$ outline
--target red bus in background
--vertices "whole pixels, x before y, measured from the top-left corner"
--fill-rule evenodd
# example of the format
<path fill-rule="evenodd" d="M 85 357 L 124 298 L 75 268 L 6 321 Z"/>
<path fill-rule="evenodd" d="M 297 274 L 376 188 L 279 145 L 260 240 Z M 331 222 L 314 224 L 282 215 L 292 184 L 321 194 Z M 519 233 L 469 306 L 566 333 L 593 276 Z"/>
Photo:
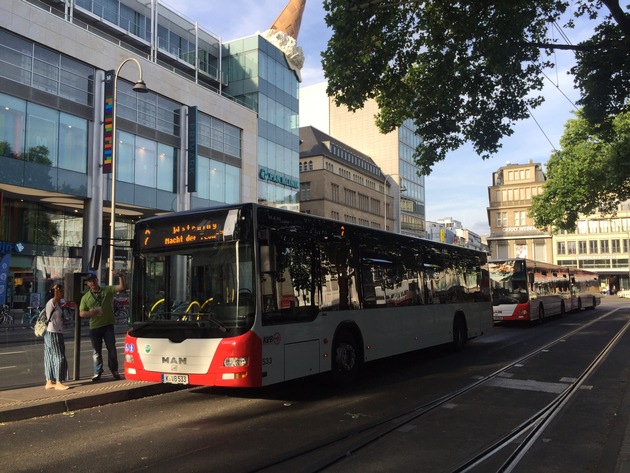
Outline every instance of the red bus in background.
<path fill-rule="evenodd" d="M 559 315 L 584 308 L 594 309 L 601 301 L 599 290 L 599 274 L 588 271 L 525 259 L 489 260 L 488 266 L 491 283 L 493 306 L 493 317 L 495 322 L 506 321 L 528 321 L 541 320 L 545 317 Z"/>

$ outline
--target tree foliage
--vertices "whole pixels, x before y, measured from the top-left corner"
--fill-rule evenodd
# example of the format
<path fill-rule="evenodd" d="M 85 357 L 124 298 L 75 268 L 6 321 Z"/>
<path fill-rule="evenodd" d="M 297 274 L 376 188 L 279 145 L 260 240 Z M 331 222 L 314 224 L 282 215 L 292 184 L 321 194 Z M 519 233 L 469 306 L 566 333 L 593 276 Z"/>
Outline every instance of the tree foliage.
<path fill-rule="evenodd" d="M 496 153 L 501 147 L 501 138 L 512 135 L 516 121 L 529 117 L 530 111 L 541 104 L 545 69 L 553 66 L 549 56 L 556 49 L 576 50 L 576 66 L 571 70 L 582 96 L 579 103 L 584 109 L 584 118 L 599 126 L 598 130 L 605 137 L 610 136 L 613 117 L 626 109 L 630 92 L 630 16 L 615 0 L 515 0 L 496 2 L 465 0 L 457 2 L 425 0 L 325 0 L 326 22 L 334 32 L 323 55 L 323 68 L 328 81 L 328 94 L 334 97 L 337 104 L 346 106 L 351 110 L 361 109 L 367 99 L 376 99 L 380 111 L 375 120 L 382 132 L 391 132 L 409 118 L 413 121 L 422 140 L 414 158 L 424 174 L 428 175 L 435 163 L 443 160 L 448 152 L 470 142 L 478 155 L 485 159 Z M 570 14 L 574 17 L 587 16 L 600 22 L 594 36 L 581 44 L 569 45 L 554 39 L 553 31 Z M 572 18 L 563 27 L 574 27 Z"/>
<path fill-rule="evenodd" d="M 574 230 L 578 217 L 598 212 L 605 214 L 615 214 L 620 203 L 630 198 L 630 112 L 618 114 L 611 122 L 606 133 L 602 133 L 600 125 L 593 125 L 584 116 L 584 112 L 577 112 L 576 118 L 568 121 L 561 142 L 561 150 L 554 152 L 547 163 L 547 180 L 543 187 L 544 191 L 542 195 L 534 196 L 530 213 L 537 227 L 544 228 L 550 226 L 556 229 Z"/>

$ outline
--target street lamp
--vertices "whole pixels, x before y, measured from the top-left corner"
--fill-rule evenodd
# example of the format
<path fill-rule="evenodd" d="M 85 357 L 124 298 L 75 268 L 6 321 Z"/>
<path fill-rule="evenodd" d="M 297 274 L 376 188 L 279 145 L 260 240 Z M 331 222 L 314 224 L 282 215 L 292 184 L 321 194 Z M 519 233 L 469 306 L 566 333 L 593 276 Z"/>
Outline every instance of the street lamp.
<path fill-rule="evenodd" d="M 117 113 L 117 84 L 120 72 L 123 66 L 130 61 L 135 62 L 139 70 L 139 78 L 135 83 L 132 90 L 138 93 L 148 93 L 148 89 L 142 78 L 142 68 L 140 62 L 134 58 L 126 58 L 119 66 L 115 74 L 114 81 L 112 115 L 112 130 L 113 142 L 112 151 L 111 180 L 111 215 L 110 226 L 109 257 L 109 285 L 113 285 L 114 271 L 114 261 L 115 253 L 114 249 L 115 229 L 115 211 L 116 173 L 116 163 L 117 139 L 116 135 Z"/>

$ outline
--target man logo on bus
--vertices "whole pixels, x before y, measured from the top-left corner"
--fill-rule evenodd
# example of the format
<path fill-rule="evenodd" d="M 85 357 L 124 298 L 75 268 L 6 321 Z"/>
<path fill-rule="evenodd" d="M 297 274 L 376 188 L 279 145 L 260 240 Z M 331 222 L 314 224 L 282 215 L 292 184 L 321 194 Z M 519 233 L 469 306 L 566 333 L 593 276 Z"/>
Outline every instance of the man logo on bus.
<path fill-rule="evenodd" d="M 276 344 L 276 345 L 280 344 L 281 340 L 281 336 L 277 331 L 273 336 L 269 335 L 263 337 L 263 344 Z"/>
<path fill-rule="evenodd" d="M 187 364 L 187 357 L 182 357 L 176 358 L 178 357 L 173 357 L 163 356 L 162 359 L 162 363 L 164 364 L 179 365 L 177 364 L 183 365 Z"/>
<path fill-rule="evenodd" d="M 150 345 L 146 345 L 145 348 L 145 353 L 147 353 L 147 354 L 151 352 L 151 347 Z"/>

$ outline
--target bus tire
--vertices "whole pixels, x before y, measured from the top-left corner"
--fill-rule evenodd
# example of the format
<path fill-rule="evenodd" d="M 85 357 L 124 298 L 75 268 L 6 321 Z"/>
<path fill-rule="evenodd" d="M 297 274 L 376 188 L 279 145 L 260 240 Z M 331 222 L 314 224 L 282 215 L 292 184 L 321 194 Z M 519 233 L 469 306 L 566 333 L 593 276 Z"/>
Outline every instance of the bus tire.
<path fill-rule="evenodd" d="M 582 309 L 582 302 L 580 297 L 578 297 L 577 308 L 578 311 Z"/>
<path fill-rule="evenodd" d="M 542 323 L 545 316 L 545 312 L 543 304 L 539 304 L 538 317 L 537 323 Z"/>
<path fill-rule="evenodd" d="M 597 304 L 596 299 L 594 296 L 592 299 L 592 305 L 589 309 L 593 310 L 595 309 Z"/>
<path fill-rule="evenodd" d="M 560 317 L 565 317 L 566 315 L 566 310 L 564 301 L 561 301 L 560 312 Z"/>
<path fill-rule="evenodd" d="M 467 326 L 465 318 L 461 313 L 455 315 L 453 323 L 453 347 L 454 351 L 461 351 L 464 347 L 468 339 Z"/>
<path fill-rule="evenodd" d="M 336 336 L 333 345 L 332 356 L 331 379 L 334 384 L 339 387 L 344 387 L 350 385 L 357 379 L 361 362 L 361 354 L 356 334 L 347 329 L 342 329 Z"/>

